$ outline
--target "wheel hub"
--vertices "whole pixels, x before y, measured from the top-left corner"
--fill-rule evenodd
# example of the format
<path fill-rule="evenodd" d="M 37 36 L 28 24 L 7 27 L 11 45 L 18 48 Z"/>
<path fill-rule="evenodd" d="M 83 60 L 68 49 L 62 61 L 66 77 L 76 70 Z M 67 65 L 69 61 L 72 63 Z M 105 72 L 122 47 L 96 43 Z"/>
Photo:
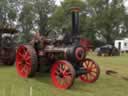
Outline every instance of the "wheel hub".
<path fill-rule="evenodd" d="M 60 78 L 63 78 L 64 76 L 63 72 L 62 74 L 61 72 L 59 75 Z"/>
<path fill-rule="evenodd" d="M 87 68 L 87 73 L 89 73 L 93 70 L 90 68 L 88 70 Z"/>
<path fill-rule="evenodd" d="M 26 61 L 24 59 L 22 62 L 22 65 L 25 65 L 26 63 Z"/>

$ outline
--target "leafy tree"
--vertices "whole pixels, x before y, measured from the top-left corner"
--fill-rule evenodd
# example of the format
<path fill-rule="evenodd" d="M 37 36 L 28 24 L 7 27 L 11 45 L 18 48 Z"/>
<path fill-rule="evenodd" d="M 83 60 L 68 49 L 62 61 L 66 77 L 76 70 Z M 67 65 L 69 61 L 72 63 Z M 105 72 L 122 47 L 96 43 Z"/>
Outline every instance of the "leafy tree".
<path fill-rule="evenodd" d="M 86 16 L 85 14 L 84 16 L 84 11 L 85 7 L 86 7 L 84 2 L 81 0 L 64 0 L 64 2 L 61 2 L 61 6 L 57 7 L 55 11 L 54 12 L 54 13 L 51 18 L 50 20 L 50 24 L 51 22 L 53 29 L 54 27 L 54 31 L 59 32 L 57 33 L 62 32 L 62 29 L 64 29 L 69 32 L 71 31 L 71 8 L 74 7 L 80 7 L 81 11 L 81 17 L 82 15 L 85 20 Z M 82 26 L 82 22 L 81 25 L 79 26 Z"/>
<path fill-rule="evenodd" d="M 9 27 L 13 26 L 14 28 L 14 22 L 16 19 L 16 12 L 12 5 L 11 1 L 9 0 L 0 0 L 0 27 Z"/>
<path fill-rule="evenodd" d="M 24 2 L 23 5 L 23 7 L 19 16 L 19 25 L 23 33 L 23 35 L 22 39 L 23 37 L 26 41 L 27 42 L 31 39 L 30 36 L 31 38 L 31 33 L 30 33 L 34 26 L 33 20 L 35 19 L 35 13 L 33 11 L 33 4 L 32 4 L 28 2 Z"/>
<path fill-rule="evenodd" d="M 41 32 L 41 34 L 46 35 L 51 31 L 49 26 L 50 26 L 48 22 L 49 20 L 49 16 L 52 15 L 53 12 L 55 7 L 55 1 L 53 0 L 37 0 L 33 1 L 34 3 L 34 12 L 36 16 L 36 20 L 35 21 L 37 22 L 35 22 L 37 25 L 39 29 L 39 32 Z"/>
<path fill-rule="evenodd" d="M 42 33 L 40 34 L 46 35 L 50 30 L 48 22 L 49 18 L 48 16 L 53 13 L 52 12 L 54 9 L 54 5 L 55 7 L 53 0 L 30 0 L 24 1 L 26 0 L 22 0 L 18 2 L 20 2 L 21 9 L 20 7 L 16 8 L 21 11 L 19 15 L 19 23 L 18 21 L 19 26 L 23 33 L 22 37 L 23 35 L 23 37 L 26 41 L 26 42 L 30 40 L 31 38 L 31 32 L 34 31 L 38 31 Z"/>
<path fill-rule="evenodd" d="M 123 0 L 84 0 L 86 1 L 80 0 L 64 0 L 61 4 L 61 6 L 57 7 L 51 19 L 51 24 L 53 25 L 53 29 L 58 32 L 62 31 L 62 30 L 65 26 L 68 32 L 72 31 L 71 30 L 71 18 L 69 9 L 72 7 L 79 7 L 81 8 L 80 15 L 80 31 L 83 37 L 89 38 L 90 39 L 94 41 L 99 40 L 100 40 L 106 43 L 113 43 L 114 40 L 123 37 L 128 32 L 127 29 L 127 20 L 126 22 L 127 16 L 125 10 L 125 8 L 123 4 Z"/>
<path fill-rule="evenodd" d="M 125 31 L 123 27 L 124 27 L 124 22 L 125 22 L 124 18 L 125 14 L 125 9 L 123 3 L 123 1 L 121 0 L 88 0 L 88 5 L 90 9 L 90 16 L 92 17 L 94 25 L 96 29 L 97 36 L 103 40 L 107 43 L 111 43 L 116 39 L 120 38 L 123 33 L 125 33 Z"/>

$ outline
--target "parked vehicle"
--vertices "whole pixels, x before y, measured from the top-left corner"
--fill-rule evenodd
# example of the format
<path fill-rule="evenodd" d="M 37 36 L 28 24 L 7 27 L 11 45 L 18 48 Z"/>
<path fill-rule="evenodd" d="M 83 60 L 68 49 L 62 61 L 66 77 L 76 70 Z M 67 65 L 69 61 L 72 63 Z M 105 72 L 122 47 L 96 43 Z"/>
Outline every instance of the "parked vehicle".
<path fill-rule="evenodd" d="M 115 40 L 114 45 L 115 47 L 119 49 L 120 52 L 128 52 L 128 38 L 124 38 L 126 39 L 119 40 Z"/>
<path fill-rule="evenodd" d="M 17 30 L 9 28 L 1 28 L 0 31 L 0 63 L 7 65 L 13 65 L 15 61 L 16 49 L 16 44 L 14 39 L 15 37 L 16 32 L 17 34 Z"/>
<path fill-rule="evenodd" d="M 97 56 L 119 56 L 120 55 L 120 51 L 118 49 L 111 45 L 107 44 L 107 45 L 102 46 L 96 49 L 97 51 Z"/>

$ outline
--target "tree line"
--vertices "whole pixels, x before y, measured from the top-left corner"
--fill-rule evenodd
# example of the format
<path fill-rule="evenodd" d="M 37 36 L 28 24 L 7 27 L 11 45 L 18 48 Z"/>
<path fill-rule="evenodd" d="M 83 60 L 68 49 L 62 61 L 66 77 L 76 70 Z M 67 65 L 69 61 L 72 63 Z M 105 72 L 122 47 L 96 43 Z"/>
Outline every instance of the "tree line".
<path fill-rule="evenodd" d="M 60 6 L 55 5 L 55 0 L 0 0 L 0 27 L 4 27 L 5 26 L 9 27 L 13 27 L 15 26 L 20 32 L 21 39 L 23 42 L 27 42 L 30 40 L 32 36 L 32 32 L 37 31 L 44 35 L 55 34 L 59 34 L 65 32 L 71 32 L 71 14 L 70 9 L 75 6 L 76 7 L 80 7 L 81 11 L 80 12 L 80 32 L 82 37 L 87 38 L 94 42 L 96 45 L 98 41 L 101 41 L 105 43 L 109 43 L 109 44 L 113 43 L 115 39 L 120 39 L 128 36 L 128 15 L 127 10 L 124 5 L 124 0 L 66 0 L 62 1 Z M 65 31 L 62 30 L 65 29 Z"/>

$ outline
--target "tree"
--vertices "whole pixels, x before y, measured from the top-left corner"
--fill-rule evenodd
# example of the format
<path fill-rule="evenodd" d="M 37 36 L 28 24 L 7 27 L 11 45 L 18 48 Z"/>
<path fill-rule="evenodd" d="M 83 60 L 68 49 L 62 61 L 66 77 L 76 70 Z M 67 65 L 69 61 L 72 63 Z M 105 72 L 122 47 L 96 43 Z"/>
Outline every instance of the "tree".
<path fill-rule="evenodd" d="M 59 33 L 60 31 L 61 33 L 63 28 L 64 29 L 69 32 L 71 31 L 71 8 L 74 7 L 80 7 L 81 11 L 81 13 L 80 13 L 83 18 L 84 18 L 85 20 L 86 16 L 84 12 L 85 7 L 86 7 L 85 3 L 81 0 L 63 0 L 65 1 L 61 2 L 61 6 L 56 7 L 56 9 L 53 14 L 50 20 L 50 24 L 51 23 L 54 30 L 55 31 Z M 82 23 L 79 25 L 82 26 Z M 80 30 L 81 32 L 81 29 Z"/>
<path fill-rule="evenodd" d="M 126 23 L 127 16 L 125 12 L 125 8 L 123 4 L 123 0 L 84 0 L 86 1 L 80 0 L 64 0 L 61 4 L 61 6 L 57 7 L 51 19 L 51 24 L 53 25 L 53 29 L 58 32 L 62 31 L 63 27 L 67 27 L 66 28 L 69 33 L 71 30 L 71 20 L 70 11 L 69 11 L 71 7 L 80 7 L 81 11 L 80 12 L 80 31 L 83 37 L 91 39 L 92 41 L 99 40 L 103 41 L 106 43 L 114 43 L 112 42 L 116 39 L 122 38 L 128 31 L 126 30 L 127 28 L 127 21 Z"/>
<path fill-rule="evenodd" d="M 37 0 L 33 1 L 34 3 L 34 12 L 36 16 L 36 20 L 35 24 L 36 22 L 39 29 L 39 32 L 44 35 L 46 35 L 50 32 L 48 31 L 51 31 L 49 27 L 48 20 L 49 22 L 49 16 L 52 15 L 53 10 L 54 12 L 55 5 L 55 1 L 53 0 Z"/>
<path fill-rule="evenodd" d="M 121 0 L 88 0 L 88 5 L 90 9 L 90 16 L 92 17 L 94 24 L 94 25 L 96 29 L 97 36 L 103 40 L 107 43 L 113 43 L 114 40 L 120 38 L 123 33 L 125 33 L 125 31 L 123 27 L 124 27 L 124 23 L 126 22 L 124 19 L 125 13 L 125 9 L 123 3 L 123 1 Z"/>
<path fill-rule="evenodd" d="M 41 34 L 46 35 L 50 30 L 48 22 L 49 18 L 48 16 L 53 13 L 52 12 L 54 9 L 54 5 L 55 7 L 53 0 L 30 0 L 26 1 L 24 0 L 20 0 L 22 1 L 18 1 L 20 2 L 20 7 L 22 8 L 18 8 L 16 9 L 20 9 L 21 13 L 20 11 L 19 18 L 19 23 L 18 21 L 19 26 L 22 31 L 23 35 L 22 33 L 23 38 L 27 41 L 26 42 L 30 40 L 31 38 L 31 32 L 34 31 L 39 31 Z"/>
<path fill-rule="evenodd" d="M 30 41 L 31 37 L 31 31 L 33 30 L 34 26 L 33 20 L 36 18 L 35 15 L 35 13 L 33 11 L 33 4 L 32 4 L 28 2 L 24 2 L 23 5 L 23 7 L 19 16 L 19 25 L 23 33 L 23 37 L 21 38 L 23 38 L 27 41 L 26 42 Z"/>
<path fill-rule="evenodd" d="M 16 19 L 16 12 L 12 5 L 11 1 L 9 0 L 0 0 L 0 27 L 12 27 L 13 26 L 14 28 L 14 22 Z"/>

